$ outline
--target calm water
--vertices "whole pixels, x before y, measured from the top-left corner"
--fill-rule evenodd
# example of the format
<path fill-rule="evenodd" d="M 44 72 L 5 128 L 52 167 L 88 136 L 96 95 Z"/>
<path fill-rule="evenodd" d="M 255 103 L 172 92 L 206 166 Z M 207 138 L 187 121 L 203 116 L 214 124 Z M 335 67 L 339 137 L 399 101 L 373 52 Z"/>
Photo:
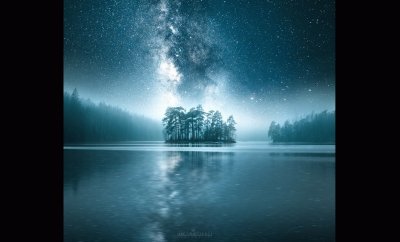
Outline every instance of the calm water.
<path fill-rule="evenodd" d="M 230 146 L 216 147 L 210 146 L 194 147 L 171 145 L 166 145 L 160 142 L 129 143 L 75 146 L 64 146 L 64 240 L 68 242 L 108 241 L 112 242 L 127 241 L 335 241 L 335 145 L 271 145 L 259 142 L 240 142 Z"/>

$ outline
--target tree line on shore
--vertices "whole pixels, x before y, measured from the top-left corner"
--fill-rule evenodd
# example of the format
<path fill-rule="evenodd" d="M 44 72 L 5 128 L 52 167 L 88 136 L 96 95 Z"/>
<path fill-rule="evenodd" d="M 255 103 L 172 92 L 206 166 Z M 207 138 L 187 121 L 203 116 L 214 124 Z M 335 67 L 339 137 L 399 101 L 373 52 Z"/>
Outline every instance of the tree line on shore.
<path fill-rule="evenodd" d="M 324 143 L 335 143 L 335 111 L 329 112 L 325 110 L 325 111 L 316 114 L 312 113 L 303 118 L 292 123 L 287 120 L 282 126 L 278 123 L 274 121 L 270 124 L 268 135 L 272 140 L 274 142 L 301 142 Z"/>
<path fill-rule="evenodd" d="M 77 89 L 73 90 L 72 94 L 64 91 L 64 143 L 104 142 L 111 141 L 127 141 L 162 140 L 162 126 L 155 121 L 141 116 L 132 114 L 117 107 L 111 106 L 104 103 L 95 104 L 89 100 L 82 100 L 79 96 Z"/>
<path fill-rule="evenodd" d="M 164 132 L 165 141 L 173 143 L 184 142 L 222 142 L 231 143 L 235 142 L 235 132 L 236 130 L 235 125 L 236 123 L 232 115 L 228 117 L 227 122 L 224 121 L 220 112 L 212 110 L 208 112 L 204 111 L 201 105 L 199 105 L 195 108 L 191 108 L 188 112 L 182 107 L 168 107 L 163 118 Z"/>

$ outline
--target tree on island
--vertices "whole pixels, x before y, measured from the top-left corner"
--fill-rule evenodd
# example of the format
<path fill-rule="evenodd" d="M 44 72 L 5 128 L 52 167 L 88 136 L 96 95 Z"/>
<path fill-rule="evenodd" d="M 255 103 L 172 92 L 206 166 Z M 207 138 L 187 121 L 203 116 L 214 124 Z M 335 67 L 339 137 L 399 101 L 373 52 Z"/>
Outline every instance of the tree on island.
<path fill-rule="evenodd" d="M 282 126 L 274 121 L 270 125 L 268 132 L 268 136 L 272 139 L 273 142 L 301 142 L 324 143 L 335 143 L 335 111 L 331 112 L 324 111 L 317 114 L 312 113 L 304 118 L 291 123 L 289 121 L 285 121 L 284 125 Z"/>
<path fill-rule="evenodd" d="M 204 111 L 201 105 L 199 105 L 195 108 L 191 108 L 188 112 L 182 107 L 168 107 L 165 113 L 165 117 L 163 119 L 165 142 L 220 142 L 231 143 L 235 142 L 235 133 L 236 129 L 235 126 L 236 122 L 231 114 L 226 122 L 223 121 L 222 114 L 218 111 L 212 110 L 208 112 Z"/>

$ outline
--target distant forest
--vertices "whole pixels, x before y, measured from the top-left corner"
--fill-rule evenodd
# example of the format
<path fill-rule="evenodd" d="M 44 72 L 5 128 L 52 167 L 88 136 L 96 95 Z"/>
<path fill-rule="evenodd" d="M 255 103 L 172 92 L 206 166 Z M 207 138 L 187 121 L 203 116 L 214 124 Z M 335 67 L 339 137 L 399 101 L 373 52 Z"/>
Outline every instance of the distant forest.
<path fill-rule="evenodd" d="M 331 112 L 324 111 L 317 114 L 312 113 L 304 118 L 294 122 L 293 124 L 287 121 L 282 126 L 274 121 L 270 125 L 268 135 L 274 142 L 301 142 L 324 143 L 335 143 L 335 111 Z"/>
<path fill-rule="evenodd" d="M 77 89 L 74 89 L 73 93 L 64 92 L 64 143 L 104 142 L 113 141 L 137 141 L 162 140 L 162 126 L 155 121 L 138 115 L 133 115 L 128 112 L 116 107 L 111 106 L 104 103 L 95 104 L 89 100 L 82 100 L 79 96 Z"/>
<path fill-rule="evenodd" d="M 164 134 L 166 142 L 174 143 L 183 142 L 218 142 L 231 143 L 235 142 L 235 133 L 236 129 L 235 126 L 236 122 L 231 114 L 225 123 L 222 118 L 222 114 L 218 111 L 212 110 L 208 112 L 204 111 L 201 105 L 199 105 L 195 108 L 191 108 L 188 112 L 182 107 L 171 107 L 167 108 L 163 121 L 164 129 Z"/>

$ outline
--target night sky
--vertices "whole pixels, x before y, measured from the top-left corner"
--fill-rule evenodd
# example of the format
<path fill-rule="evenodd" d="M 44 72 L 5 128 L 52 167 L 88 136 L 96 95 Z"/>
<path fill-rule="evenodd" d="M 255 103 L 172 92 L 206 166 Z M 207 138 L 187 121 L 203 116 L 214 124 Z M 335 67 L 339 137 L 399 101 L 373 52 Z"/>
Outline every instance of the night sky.
<path fill-rule="evenodd" d="M 181 106 L 188 108 L 201 103 L 206 110 L 220 110 L 225 118 L 232 113 L 238 124 L 238 140 L 246 132 L 256 133 L 265 138 L 270 122 L 274 120 L 281 122 L 287 119 L 293 120 L 309 113 L 335 109 L 335 0 L 314 1 L 308 0 L 279 1 L 267 0 L 115 0 L 64 0 L 64 90 L 71 92 L 76 86 L 81 96 L 96 102 L 103 101 L 136 113 L 160 120 L 167 106 Z"/>

